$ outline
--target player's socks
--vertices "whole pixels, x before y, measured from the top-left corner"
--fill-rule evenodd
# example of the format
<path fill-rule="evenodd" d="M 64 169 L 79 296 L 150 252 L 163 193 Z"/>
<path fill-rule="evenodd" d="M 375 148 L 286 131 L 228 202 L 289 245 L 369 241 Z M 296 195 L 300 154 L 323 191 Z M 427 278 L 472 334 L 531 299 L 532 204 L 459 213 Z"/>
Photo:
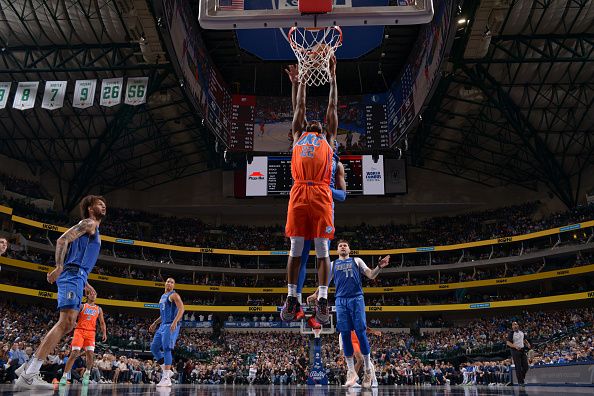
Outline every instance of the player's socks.
<path fill-rule="evenodd" d="M 297 297 L 297 285 L 293 284 L 288 284 L 288 296 L 293 297 Z"/>
<path fill-rule="evenodd" d="M 345 358 L 348 370 L 354 370 L 355 366 L 354 364 L 354 360 L 353 356 L 350 356 Z"/>
<path fill-rule="evenodd" d="M 25 371 L 25 374 L 38 374 L 43 363 L 43 360 L 38 359 L 35 355 L 34 356 L 31 362 Z"/>
<path fill-rule="evenodd" d="M 371 363 L 370 354 L 366 354 L 368 355 L 363 355 L 364 361 L 364 367 L 365 369 L 369 369 L 371 367 Z"/>
<path fill-rule="evenodd" d="M 328 286 L 319 286 L 318 290 L 318 300 L 320 300 L 322 298 L 327 299 L 328 297 Z"/>

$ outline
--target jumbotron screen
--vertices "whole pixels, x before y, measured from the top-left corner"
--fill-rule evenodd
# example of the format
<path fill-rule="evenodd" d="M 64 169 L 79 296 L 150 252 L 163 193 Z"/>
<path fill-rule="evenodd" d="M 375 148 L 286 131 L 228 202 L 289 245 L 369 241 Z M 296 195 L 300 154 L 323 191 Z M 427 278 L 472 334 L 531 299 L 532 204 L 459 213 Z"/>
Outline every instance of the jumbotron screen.
<path fill-rule="evenodd" d="M 291 156 L 257 156 L 247 165 L 246 174 L 246 196 L 269 196 L 288 195 L 293 183 L 291 172 Z M 348 193 L 355 195 L 385 195 L 384 164 L 384 156 L 379 156 L 375 162 L 371 155 L 348 155 L 339 157 L 345 168 L 345 179 Z"/>

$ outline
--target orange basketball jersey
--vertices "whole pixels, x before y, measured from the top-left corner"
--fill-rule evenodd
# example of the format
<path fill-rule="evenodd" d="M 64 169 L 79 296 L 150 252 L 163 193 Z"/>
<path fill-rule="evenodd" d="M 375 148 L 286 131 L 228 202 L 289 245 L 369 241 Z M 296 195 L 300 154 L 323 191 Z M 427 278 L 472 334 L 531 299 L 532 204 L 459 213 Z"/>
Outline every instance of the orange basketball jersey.
<path fill-rule="evenodd" d="M 299 138 L 293 147 L 292 156 L 292 174 L 293 180 L 297 182 L 304 181 L 319 183 L 330 184 L 332 168 L 332 159 L 333 151 L 323 135 L 313 132 L 304 132 Z"/>
<path fill-rule="evenodd" d="M 95 332 L 96 330 L 96 323 L 99 315 L 100 309 L 98 305 L 92 305 L 85 303 L 80 311 L 76 329 L 85 330 Z"/>

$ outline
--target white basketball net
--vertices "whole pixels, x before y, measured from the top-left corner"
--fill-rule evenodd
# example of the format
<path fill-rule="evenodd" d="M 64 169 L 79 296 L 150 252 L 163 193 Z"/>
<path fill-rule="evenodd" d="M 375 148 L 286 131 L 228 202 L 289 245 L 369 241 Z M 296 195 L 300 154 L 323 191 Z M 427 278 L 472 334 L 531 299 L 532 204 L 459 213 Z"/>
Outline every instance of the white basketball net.
<path fill-rule="evenodd" d="M 326 84 L 329 80 L 330 75 L 329 64 L 330 58 L 335 51 L 342 43 L 342 32 L 339 26 L 334 26 L 326 28 L 301 28 L 295 27 L 291 28 L 288 35 L 290 44 L 297 58 L 299 66 L 299 81 L 310 86 L 320 86 Z"/>

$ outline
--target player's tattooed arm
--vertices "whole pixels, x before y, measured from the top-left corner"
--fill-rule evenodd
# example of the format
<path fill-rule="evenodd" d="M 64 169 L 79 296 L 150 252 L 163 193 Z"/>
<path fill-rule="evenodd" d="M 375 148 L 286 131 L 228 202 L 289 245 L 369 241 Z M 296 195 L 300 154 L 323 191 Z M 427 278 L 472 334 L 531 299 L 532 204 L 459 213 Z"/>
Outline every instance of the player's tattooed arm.
<path fill-rule="evenodd" d="M 76 225 L 67 230 L 57 241 L 56 246 L 55 256 L 56 268 L 46 276 L 49 283 L 54 283 L 62 272 L 65 257 L 70 243 L 81 236 L 87 233 L 92 233 L 94 230 L 95 222 L 91 219 L 83 219 Z"/>

